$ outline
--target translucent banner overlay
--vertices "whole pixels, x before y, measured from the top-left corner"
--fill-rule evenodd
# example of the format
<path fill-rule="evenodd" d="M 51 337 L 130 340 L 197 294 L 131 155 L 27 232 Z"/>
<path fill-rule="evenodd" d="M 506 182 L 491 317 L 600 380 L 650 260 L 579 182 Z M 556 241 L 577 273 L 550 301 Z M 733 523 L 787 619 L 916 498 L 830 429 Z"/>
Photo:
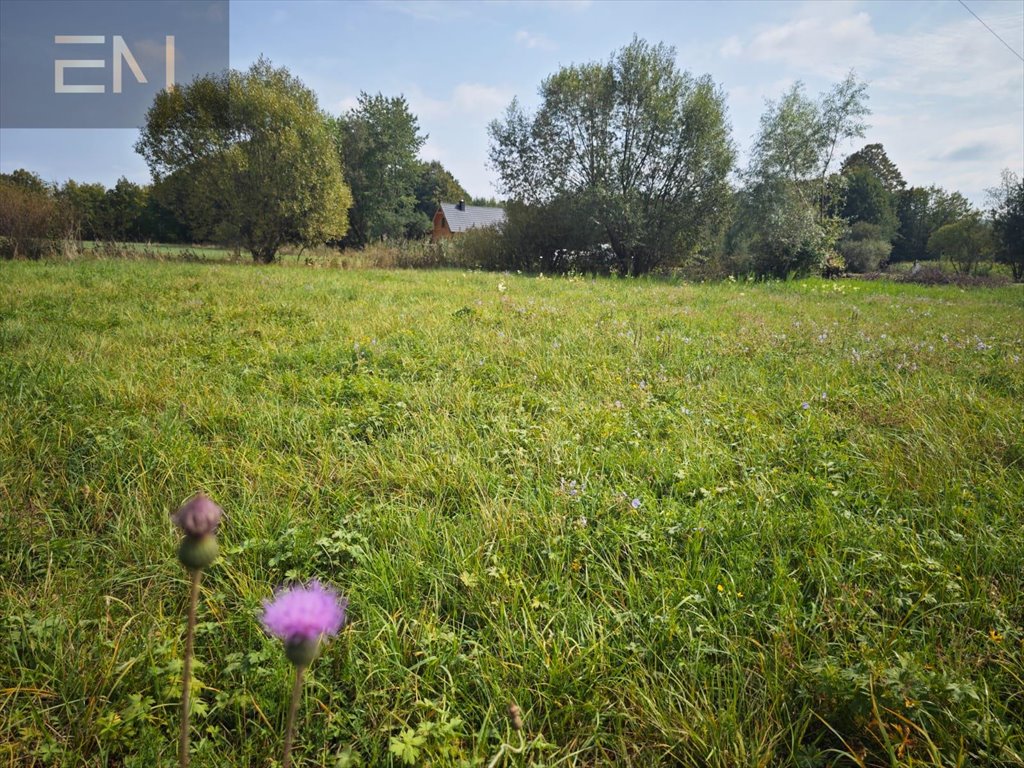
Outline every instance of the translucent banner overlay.
<path fill-rule="evenodd" d="M 120 0 L 3 0 L 0 4 L 0 128 L 140 128 L 156 94 L 169 85 L 184 84 L 203 74 L 225 71 L 229 65 L 229 0 L 154 0 L 127 2 Z"/>

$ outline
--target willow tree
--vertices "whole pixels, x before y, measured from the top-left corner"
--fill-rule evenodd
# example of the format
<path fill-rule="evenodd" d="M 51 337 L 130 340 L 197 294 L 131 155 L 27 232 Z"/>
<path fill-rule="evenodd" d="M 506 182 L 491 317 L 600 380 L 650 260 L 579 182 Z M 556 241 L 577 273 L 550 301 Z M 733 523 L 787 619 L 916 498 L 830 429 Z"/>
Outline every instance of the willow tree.
<path fill-rule="evenodd" d="M 802 82 L 795 83 L 778 101 L 769 102 L 760 122 L 760 128 L 751 151 L 750 163 L 745 175 L 746 188 L 741 216 L 745 222 L 754 256 L 755 269 L 761 274 L 781 277 L 826 268 L 835 254 L 834 247 L 845 226 L 845 221 L 830 214 L 831 202 L 842 192 L 832 187 L 838 178 L 831 175 L 839 150 L 852 139 L 864 136 L 868 114 L 866 85 L 852 73 L 816 99 L 805 94 Z"/>
<path fill-rule="evenodd" d="M 611 245 L 621 272 L 636 275 L 650 271 L 671 256 L 690 253 L 725 218 L 730 192 L 727 178 L 735 159 L 723 92 L 708 76 L 695 77 L 676 68 L 674 48 L 637 39 L 606 61 L 563 67 L 540 86 L 541 106 L 530 116 L 514 99 L 503 119 L 490 123 L 490 159 L 499 176 L 503 192 L 513 200 L 539 206 L 572 198 L 594 225 L 596 238 Z"/>
<path fill-rule="evenodd" d="M 250 251 L 255 261 L 270 263 L 283 244 L 315 245 L 342 238 L 348 229 L 348 211 L 353 199 L 344 179 L 325 114 L 319 109 L 315 94 L 284 68 L 275 68 L 262 57 L 248 70 L 209 75 L 172 90 L 160 92 L 148 112 L 136 149 L 147 161 L 160 197 L 197 236 Z"/>

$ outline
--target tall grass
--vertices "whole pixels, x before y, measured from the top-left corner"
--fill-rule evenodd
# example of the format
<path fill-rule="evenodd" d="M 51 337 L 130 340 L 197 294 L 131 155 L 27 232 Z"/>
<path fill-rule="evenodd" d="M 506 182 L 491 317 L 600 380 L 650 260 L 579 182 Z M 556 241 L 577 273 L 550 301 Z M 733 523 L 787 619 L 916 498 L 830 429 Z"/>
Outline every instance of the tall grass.
<path fill-rule="evenodd" d="M 485 765 L 503 750 L 512 765 L 1013 765 L 1024 761 L 1024 511 L 1024 296 L 1018 287 L 970 290 L 881 283 L 687 284 L 625 280 L 542 279 L 478 273 L 260 269 L 214 264 L 87 261 L 0 264 L 0 765 L 173 765 L 187 590 L 168 513 L 200 488 L 225 507 L 221 560 L 206 573 L 197 628 L 192 759 L 198 765 L 265 765 L 277 754 L 287 708 L 288 664 L 256 622 L 261 603 L 280 582 L 319 578 L 350 596 L 350 625 L 311 670 L 295 765 Z M 511 703 L 522 709 L 522 736 L 504 716 Z"/>

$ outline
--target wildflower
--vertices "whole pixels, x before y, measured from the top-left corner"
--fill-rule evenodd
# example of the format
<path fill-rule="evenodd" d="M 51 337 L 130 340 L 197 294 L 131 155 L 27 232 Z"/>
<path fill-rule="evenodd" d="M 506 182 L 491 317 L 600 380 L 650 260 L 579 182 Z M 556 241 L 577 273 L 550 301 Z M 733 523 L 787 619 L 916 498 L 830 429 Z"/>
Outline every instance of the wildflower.
<path fill-rule="evenodd" d="M 801 405 L 802 410 L 807 410 L 811 407 L 810 406 L 809 402 L 804 401 Z"/>
<path fill-rule="evenodd" d="M 208 497 L 199 492 L 184 504 L 172 516 L 172 520 L 184 534 L 178 550 L 179 561 L 190 571 L 190 589 L 185 648 L 182 672 L 183 687 L 182 691 L 179 739 L 179 768 L 187 768 L 189 764 L 189 723 L 192 659 L 199 591 L 202 570 L 213 562 L 219 553 L 215 532 L 223 515 L 223 510 Z"/>
<path fill-rule="evenodd" d="M 995 643 L 1000 643 L 1004 639 L 1001 633 L 994 629 L 990 629 L 989 634 L 990 640 Z"/>
<path fill-rule="evenodd" d="M 718 584 L 717 586 L 717 590 L 719 593 L 723 593 L 725 588 L 724 587 L 722 584 Z"/>
<path fill-rule="evenodd" d="M 194 496 L 177 510 L 172 516 L 173 521 L 187 536 L 201 537 L 215 532 L 223 513 L 222 509 L 204 494 L 200 493 Z"/>
<path fill-rule="evenodd" d="M 287 655 L 297 665 L 307 665 L 316 654 L 322 637 L 336 635 L 345 623 L 348 599 L 339 596 L 332 590 L 315 580 L 304 586 L 295 586 L 279 592 L 273 600 L 265 601 L 262 622 L 268 632 L 284 641 Z"/>
<path fill-rule="evenodd" d="M 639 509 L 642 505 L 641 499 L 637 498 L 633 498 L 629 505 L 635 510 Z"/>
<path fill-rule="evenodd" d="M 507 291 L 507 287 L 505 283 L 503 281 L 499 281 L 498 286 L 497 284 L 497 289 L 499 293 L 504 293 Z"/>
<path fill-rule="evenodd" d="M 306 586 L 295 586 L 277 593 L 272 601 L 264 601 L 263 625 L 268 632 L 284 641 L 286 656 L 295 666 L 295 677 L 286 725 L 282 768 L 289 768 L 291 764 L 291 750 L 294 732 L 294 724 L 302 690 L 304 671 L 317 654 L 322 638 L 336 635 L 345 623 L 348 599 L 340 596 L 314 579 Z"/>

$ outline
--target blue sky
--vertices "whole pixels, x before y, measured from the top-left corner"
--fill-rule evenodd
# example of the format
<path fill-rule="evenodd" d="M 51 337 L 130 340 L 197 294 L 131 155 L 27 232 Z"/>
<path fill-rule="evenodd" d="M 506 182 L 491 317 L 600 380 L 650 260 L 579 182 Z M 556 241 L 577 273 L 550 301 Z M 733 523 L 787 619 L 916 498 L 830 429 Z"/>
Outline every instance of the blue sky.
<path fill-rule="evenodd" d="M 1002 167 L 1024 173 L 1024 64 L 959 3 L 951 0 L 918 0 L 903 2 L 625 2 L 574 0 L 547 2 L 457 2 L 382 0 L 373 3 L 241 0 L 231 3 L 231 62 L 243 69 L 261 54 L 288 68 L 317 92 L 322 108 L 336 114 L 352 106 L 360 91 L 404 94 L 428 137 L 422 155 L 443 162 L 473 195 L 495 195 L 494 175 L 487 165 L 487 122 L 500 116 L 513 95 L 533 107 L 539 82 L 562 65 L 604 59 L 636 35 L 676 46 L 679 66 L 696 74 L 709 73 L 726 90 L 734 137 L 744 160 L 766 99 L 777 98 L 793 81 L 802 80 L 812 94 L 826 89 L 852 68 L 868 83 L 872 113 L 867 137 L 845 150 L 880 141 L 912 185 L 936 184 L 961 191 L 981 205 L 985 188 L 996 184 Z M 0 130 L 0 171 L 26 167 L 55 182 L 70 178 L 111 184 L 121 175 L 142 183 L 150 179 L 146 166 L 133 150 L 135 130 L 14 130 Z M 1024 52 L 1024 0 L 967 0 L 967 4 L 1018 53 Z"/>

